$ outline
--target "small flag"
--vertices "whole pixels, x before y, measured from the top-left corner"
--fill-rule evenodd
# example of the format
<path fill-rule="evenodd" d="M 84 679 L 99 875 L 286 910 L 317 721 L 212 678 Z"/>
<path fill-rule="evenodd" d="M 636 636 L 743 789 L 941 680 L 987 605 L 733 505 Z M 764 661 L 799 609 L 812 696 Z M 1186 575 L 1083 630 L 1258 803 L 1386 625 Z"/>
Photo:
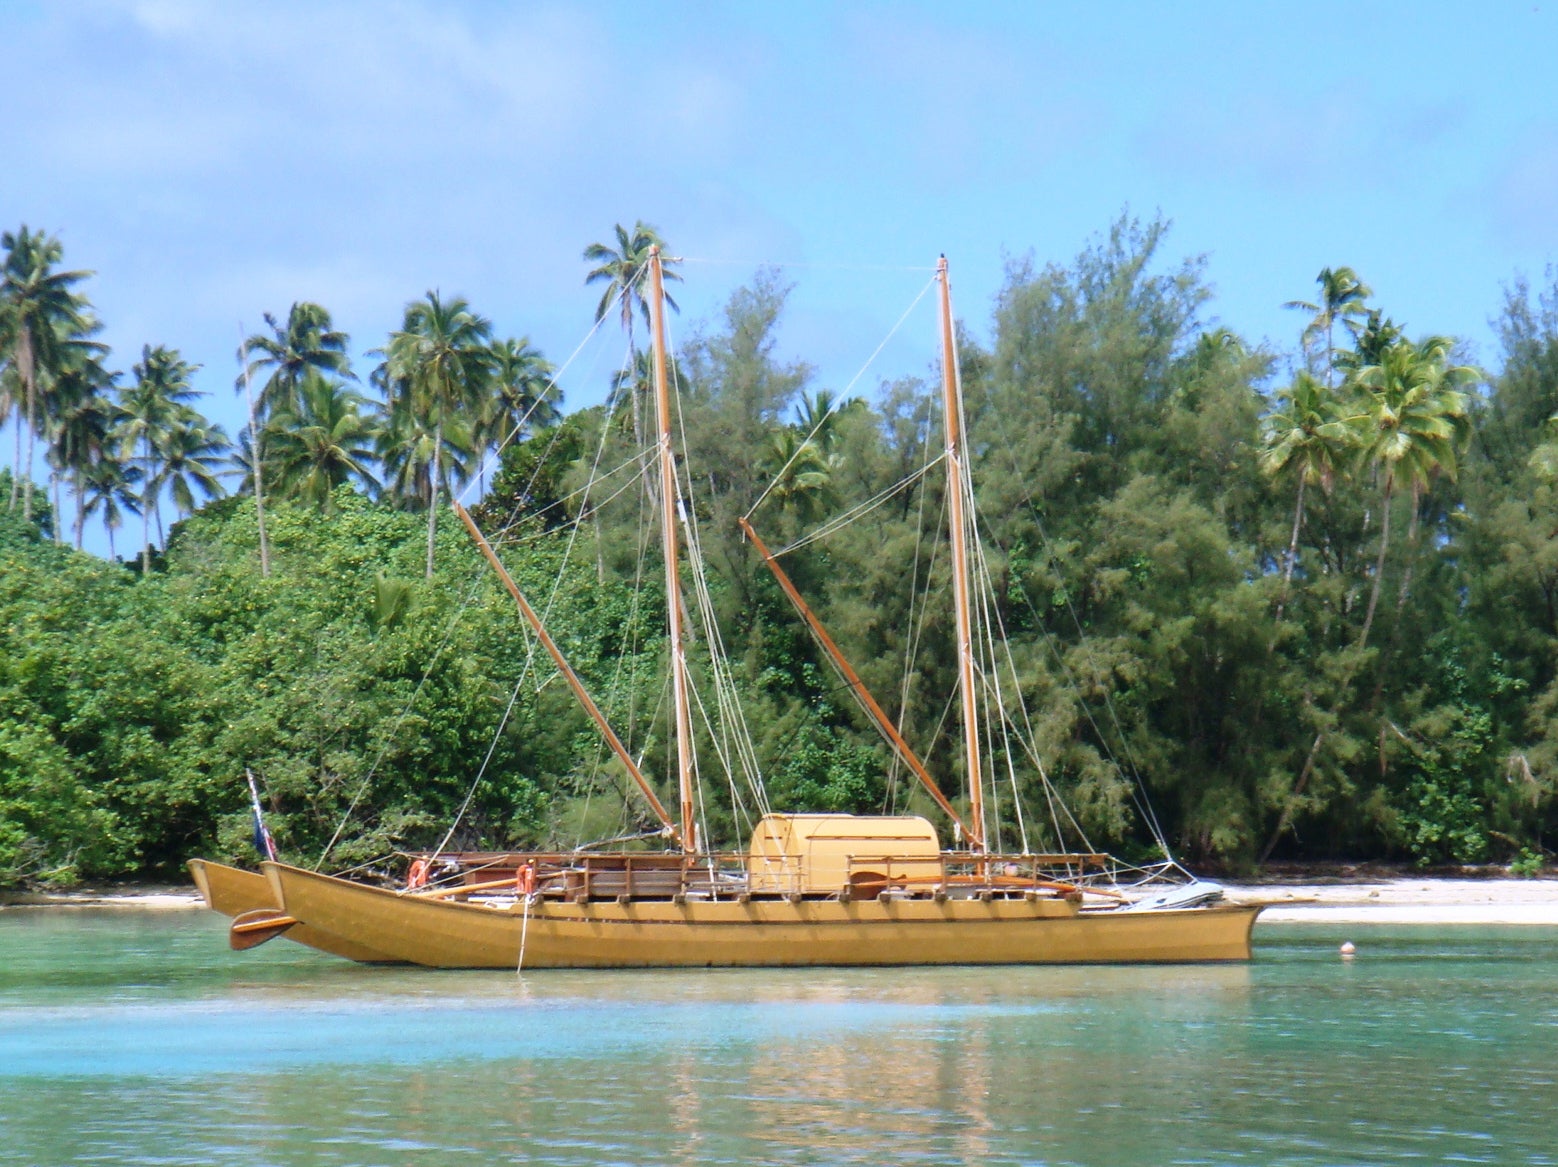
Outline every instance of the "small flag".
<path fill-rule="evenodd" d="M 253 843 L 257 851 L 262 857 L 273 861 L 277 860 L 277 850 L 273 839 L 257 808 L 254 813 Z"/>
<path fill-rule="evenodd" d="M 274 840 L 264 821 L 256 783 L 252 772 L 246 769 L 246 775 L 251 793 L 253 816 L 253 844 L 261 857 L 273 861 L 277 860 L 278 854 Z"/>

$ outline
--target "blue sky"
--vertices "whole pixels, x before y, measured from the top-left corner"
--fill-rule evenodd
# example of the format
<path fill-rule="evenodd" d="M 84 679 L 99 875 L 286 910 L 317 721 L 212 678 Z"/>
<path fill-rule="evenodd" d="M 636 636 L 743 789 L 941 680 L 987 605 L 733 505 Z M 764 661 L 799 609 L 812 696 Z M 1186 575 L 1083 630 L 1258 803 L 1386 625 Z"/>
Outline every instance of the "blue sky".
<path fill-rule="evenodd" d="M 1168 258 L 1205 254 L 1216 295 L 1207 319 L 1287 351 L 1302 321 L 1280 304 L 1309 296 L 1322 266 L 1351 264 L 1409 332 L 1460 335 L 1484 364 L 1498 364 L 1490 321 L 1516 275 L 1538 284 L 1558 253 L 1558 4 L 1308 3 L 651 4 L 43 2 L 1 5 L 0 222 L 59 233 L 69 266 L 96 270 L 88 289 L 123 370 L 146 342 L 172 345 L 200 364 L 207 412 L 235 431 L 242 420 L 232 386 L 238 330 L 303 298 L 324 303 L 361 351 L 381 343 L 408 301 L 430 288 L 466 295 L 503 335 L 525 335 L 559 361 L 585 336 L 595 303 L 578 253 L 620 221 L 649 220 L 688 258 L 678 330 L 683 337 L 766 262 L 795 284 L 780 354 L 813 363 L 819 385 L 841 386 L 856 372 L 923 285 L 938 252 L 949 254 L 958 314 L 982 337 L 1009 259 L 1067 262 L 1124 210 L 1172 219 Z M 913 320 L 882 353 L 866 382 L 926 369 L 929 324 Z M 598 400 L 620 355 L 616 338 L 564 382 L 569 407 Z"/>

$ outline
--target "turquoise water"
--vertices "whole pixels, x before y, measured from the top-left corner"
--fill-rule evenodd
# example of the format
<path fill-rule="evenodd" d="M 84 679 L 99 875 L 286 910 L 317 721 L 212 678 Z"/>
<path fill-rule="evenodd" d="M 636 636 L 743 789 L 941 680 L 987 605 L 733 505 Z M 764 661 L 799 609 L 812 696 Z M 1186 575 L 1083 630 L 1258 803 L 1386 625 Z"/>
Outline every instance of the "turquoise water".
<path fill-rule="evenodd" d="M 1558 929 L 1258 926 L 1252 966 L 1183 968 L 464 973 L 357 967 L 278 941 L 244 954 L 225 949 L 225 921 L 207 913 L 0 911 L 0 1164 L 460 1165 L 465 1164 L 1327 1164 L 1558 1163 Z M 1344 963 L 1335 950 L 1351 937 L 1359 957 Z"/>

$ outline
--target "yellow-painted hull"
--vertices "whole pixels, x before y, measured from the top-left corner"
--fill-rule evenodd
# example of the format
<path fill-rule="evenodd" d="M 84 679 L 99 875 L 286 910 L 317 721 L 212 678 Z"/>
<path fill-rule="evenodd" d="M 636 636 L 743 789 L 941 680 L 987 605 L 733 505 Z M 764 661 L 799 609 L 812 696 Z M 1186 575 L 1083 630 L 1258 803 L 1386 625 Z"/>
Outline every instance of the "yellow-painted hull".
<path fill-rule="evenodd" d="M 538 968 L 1102 963 L 1239 962 L 1250 958 L 1250 935 L 1259 905 L 1177 910 L 1083 912 L 1060 899 L 910 899 L 857 901 L 820 900 L 594 902 L 581 904 L 548 901 L 499 907 L 425 898 L 370 887 L 275 863 L 261 864 L 279 905 L 312 927 L 386 954 L 389 959 L 436 967 L 517 967 Z"/>
<path fill-rule="evenodd" d="M 192 878 L 208 907 L 229 918 L 260 909 L 279 909 L 280 902 L 264 874 L 194 858 L 186 863 Z M 285 938 L 321 951 L 355 961 L 372 963 L 391 962 L 398 958 L 387 956 L 365 945 L 333 935 L 303 923 L 293 925 L 282 934 Z"/>

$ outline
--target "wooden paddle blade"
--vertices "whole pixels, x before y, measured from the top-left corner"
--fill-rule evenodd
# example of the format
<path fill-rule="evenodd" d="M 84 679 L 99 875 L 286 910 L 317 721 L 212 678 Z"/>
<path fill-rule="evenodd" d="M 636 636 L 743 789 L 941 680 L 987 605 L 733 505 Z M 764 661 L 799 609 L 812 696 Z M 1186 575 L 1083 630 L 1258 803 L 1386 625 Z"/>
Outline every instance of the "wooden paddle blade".
<path fill-rule="evenodd" d="M 255 947 L 284 933 L 299 921 L 274 908 L 261 908 L 244 912 L 235 917 L 229 931 L 229 942 L 231 950 L 242 951 Z"/>

